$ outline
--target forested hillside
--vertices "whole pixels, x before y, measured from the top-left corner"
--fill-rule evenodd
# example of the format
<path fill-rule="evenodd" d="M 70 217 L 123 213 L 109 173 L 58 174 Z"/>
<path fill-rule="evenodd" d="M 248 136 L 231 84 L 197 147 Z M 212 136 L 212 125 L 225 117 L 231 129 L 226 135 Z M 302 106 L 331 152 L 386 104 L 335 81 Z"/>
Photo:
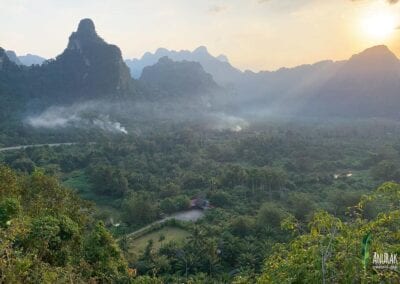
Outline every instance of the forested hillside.
<path fill-rule="evenodd" d="M 130 277 L 127 264 L 116 242 L 104 226 L 104 224 L 93 219 L 93 208 L 89 203 L 82 200 L 73 192 L 61 186 L 56 179 L 46 176 L 39 170 L 34 172 L 30 175 L 18 174 L 6 167 L 0 166 L 0 278 L 2 283 L 63 283 L 112 282 L 129 282 Z"/>

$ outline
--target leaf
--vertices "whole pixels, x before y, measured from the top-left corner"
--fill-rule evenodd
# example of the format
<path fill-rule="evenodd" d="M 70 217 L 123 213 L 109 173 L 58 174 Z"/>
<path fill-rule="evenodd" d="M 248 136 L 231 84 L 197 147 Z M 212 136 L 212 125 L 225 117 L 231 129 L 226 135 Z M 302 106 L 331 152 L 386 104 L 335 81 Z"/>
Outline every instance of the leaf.
<path fill-rule="evenodd" d="M 372 238 L 370 231 L 368 234 L 363 237 L 362 244 L 362 262 L 364 270 L 365 271 L 367 267 L 370 254 L 369 255 L 369 251 L 371 240 L 371 236 Z"/>

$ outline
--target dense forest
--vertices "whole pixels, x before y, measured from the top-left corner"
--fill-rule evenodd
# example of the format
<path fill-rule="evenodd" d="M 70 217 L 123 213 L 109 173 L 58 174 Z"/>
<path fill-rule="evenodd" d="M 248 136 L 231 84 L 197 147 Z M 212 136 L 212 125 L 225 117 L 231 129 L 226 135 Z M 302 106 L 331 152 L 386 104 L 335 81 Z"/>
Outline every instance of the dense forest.
<path fill-rule="evenodd" d="M 7 269 L 16 269 L 19 253 L 29 251 L 27 262 L 15 276 L 28 282 L 50 278 L 61 282 L 70 279 L 109 281 L 144 283 L 294 283 L 381 282 L 399 281 L 399 272 L 388 270 L 373 270 L 371 259 L 363 264 L 362 242 L 365 235 L 372 235 L 371 251 L 399 253 L 399 184 L 383 182 L 400 180 L 398 126 L 388 121 L 370 120 L 357 123 L 339 122 L 321 127 L 312 122 L 258 123 L 240 132 L 208 130 L 195 125 L 170 125 L 142 134 L 103 136 L 99 132 L 95 141 L 71 145 L 34 147 L 17 150 L 0 152 L 1 161 L 16 172 L 3 167 L 2 216 L 4 233 L 9 241 L 3 249 L 5 258 L 11 249 L 16 262 L 7 260 L 1 274 L 8 278 Z M 192 222 L 170 219 L 158 223 L 169 215 L 190 210 L 193 199 L 205 199 L 211 204 L 202 217 Z M 37 221 L 42 235 L 44 226 L 50 235 L 39 250 L 31 240 Z M 99 235 L 108 241 L 98 241 L 111 252 L 96 247 L 86 247 Z M 101 252 L 106 261 L 92 264 L 88 254 Z M 64 221 L 75 229 L 64 241 Z M 69 141 L 89 134 L 72 131 Z M 39 253 L 45 253 L 37 264 L 32 258 Z M 73 245 L 80 247 L 72 250 L 77 255 L 65 255 Z M 46 133 L 51 138 L 58 133 Z"/>

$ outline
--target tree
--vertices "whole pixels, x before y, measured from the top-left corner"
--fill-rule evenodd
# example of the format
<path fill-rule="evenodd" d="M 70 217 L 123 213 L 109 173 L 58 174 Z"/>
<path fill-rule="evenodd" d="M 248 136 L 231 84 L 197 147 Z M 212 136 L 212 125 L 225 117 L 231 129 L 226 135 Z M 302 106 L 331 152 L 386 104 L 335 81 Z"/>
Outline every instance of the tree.
<path fill-rule="evenodd" d="M 288 206 L 290 209 L 290 211 L 298 220 L 303 221 L 307 221 L 308 219 L 315 209 L 315 204 L 310 198 L 307 194 L 296 192 L 295 193 L 291 193 L 288 198 Z"/>
<path fill-rule="evenodd" d="M 181 190 L 179 186 L 176 184 L 171 182 L 161 188 L 160 196 L 163 197 L 171 197 L 175 196 L 179 194 Z"/>
<path fill-rule="evenodd" d="M 222 207 L 222 208 L 230 206 L 232 202 L 231 201 L 231 196 L 227 193 L 223 191 L 218 191 L 216 192 L 212 192 L 210 195 L 210 202 L 215 206 Z"/>
<path fill-rule="evenodd" d="M 235 218 L 234 219 L 231 223 L 230 228 L 230 229 L 233 235 L 237 236 L 244 237 L 252 233 L 254 228 L 254 219 L 251 218 L 246 216 L 240 216 Z"/>
<path fill-rule="evenodd" d="M 13 162 L 11 166 L 13 168 L 24 172 L 31 173 L 33 172 L 35 167 L 35 163 L 31 160 L 28 158 L 21 158 L 14 161 Z"/>
<path fill-rule="evenodd" d="M 94 267 L 94 269 L 91 276 L 100 277 L 103 279 L 108 279 L 110 282 L 112 279 L 116 279 L 126 275 L 127 269 L 127 265 L 117 244 L 108 231 L 107 231 L 102 222 L 98 222 L 93 230 L 85 241 L 84 248 L 84 258 L 88 263 Z"/>
<path fill-rule="evenodd" d="M 160 208 L 162 212 L 169 214 L 175 212 L 177 209 L 174 202 L 173 203 L 173 199 L 169 198 L 165 198 L 167 199 L 163 199 L 160 203 Z"/>
<path fill-rule="evenodd" d="M 72 255 L 78 248 L 79 242 L 80 242 L 79 229 L 78 225 L 67 216 L 60 216 L 59 218 L 47 215 L 35 218 L 32 222 L 32 227 L 30 233 L 24 241 L 24 246 L 28 252 L 33 252 L 43 261 L 53 265 L 65 265 L 69 262 Z"/>
<path fill-rule="evenodd" d="M 22 209 L 19 201 L 15 198 L 6 198 L 0 202 L 0 227 L 4 227 L 10 224 L 12 218 L 16 217 L 21 211 Z"/>
<path fill-rule="evenodd" d="M 258 213 L 257 218 L 257 225 L 262 228 L 262 227 L 269 226 L 273 228 L 280 228 L 280 224 L 282 220 L 286 217 L 287 213 L 280 207 L 274 203 L 269 202 L 265 202 L 261 207 Z"/>
<path fill-rule="evenodd" d="M 158 213 L 158 209 L 156 204 L 152 201 L 148 195 L 141 193 L 135 193 L 130 195 L 127 199 L 125 199 L 122 205 L 122 211 L 123 219 L 126 223 L 134 225 L 143 225 L 149 223 L 153 221 L 157 218 Z"/>
<path fill-rule="evenodd" d="M 266 259 L 264 271 L 257 283 L 356 283 L 396 283 L 400 281 L 399 273 L 389 269 L 380 270 L 372 267 L 371 259 L 362 261 L 362 257 L 369 254 L 362 253 L 362 242 L 368 234 L 372 238 L 370 252 L 390 252 L 395 253 L 400 251 L 400 238 L 398 234 L 398 228 L 400 228 L 400 184 L 388 183 L 378 188 L 375 192 L 362 198 L 358 205 L 353 208 L 355 218 L 350 222 L 345 223 L 324 211 L 316 212 L 309 224 L 310 232 L 297 237 L 288 244 L 277 244 L 274 248 L 272 255 Z M 363 219 L 362 212 L 368 203 L 379 200 L 386 202 L 386 209 L 373 220 Z"/>
<path fill-rule="evenodd" d="M 398 181 L 400 178 L 400 172 L 398 169 L 398 165 L 393 162 L 395 161 L 389 160 L 383 160 L 371 169 L 371 173 L 374 178 L 378 180 L 394 181 Z"/>
<path fill-rule="evenodd" d="M 96 167 L 90 170 L 91 180 L 93 183 L 95 191 L 100 194 L 105 195 L 120 197 L 124 195 L 128 191 L 129 187 L 128 181 L 127 179 L 121 170 L 113 168 L 109 166 L 99 166 L 101 167 Z"/>

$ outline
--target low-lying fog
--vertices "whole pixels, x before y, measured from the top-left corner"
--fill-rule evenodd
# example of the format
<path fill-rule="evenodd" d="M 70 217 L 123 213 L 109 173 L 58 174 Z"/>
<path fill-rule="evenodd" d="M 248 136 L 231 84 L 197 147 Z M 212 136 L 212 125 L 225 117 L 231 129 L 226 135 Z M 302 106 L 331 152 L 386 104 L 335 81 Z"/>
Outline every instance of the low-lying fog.
<path fill-rule="evenodd" d="M 154 123 L 167 121 L 175 123 L 189 122 L 200 125 L 206 129 L 221 131 L 226 130 L 237 132 L 241 131 L 249 126 L 248 120 L 240 116 L 226 113 L 222 111 L 215 111 L 208 109 L 204 110 L 194 107 L 193 108 L 182 105 L 166 104 L 148 102 L 144 103 L 127 103 L 123 105 L 119 103 L 112 103 L 104 101 L 87 101 L 87 102 L 65 106 L 52 106 L 39 113 L 28 115 L 24 120 L 25 124 L 35 128 L 48 129 L 52 130 L 70 127 L 88 129 L 100 129 L 112 133 L 128 134 L 132 125 L 136 126 L 140 123 L 150 122 Z"/>

